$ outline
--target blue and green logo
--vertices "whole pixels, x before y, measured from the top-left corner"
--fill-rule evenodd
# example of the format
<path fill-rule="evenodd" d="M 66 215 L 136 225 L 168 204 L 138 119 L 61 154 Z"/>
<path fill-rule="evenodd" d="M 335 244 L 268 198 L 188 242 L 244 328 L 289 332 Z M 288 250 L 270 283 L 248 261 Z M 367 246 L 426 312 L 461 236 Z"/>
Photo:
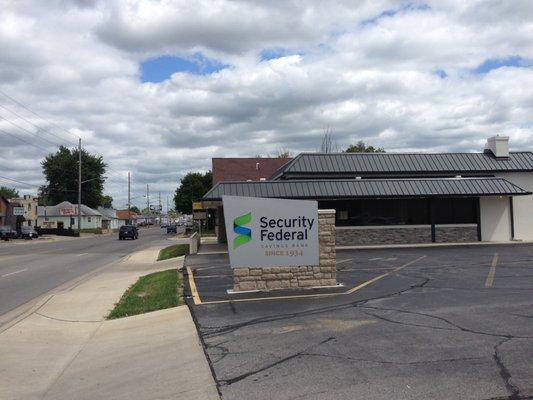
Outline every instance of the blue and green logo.
<path fill-rule="evenodd" d="M 241 246 L 251 241 L 251 229 L 244 226 L 249 224 L 252 220 L 251 212 L 234 218 L 233 227 L 234 232 L 238 235 L 234 239 L 233 244 L 233 248 L 236 249 Z"/>

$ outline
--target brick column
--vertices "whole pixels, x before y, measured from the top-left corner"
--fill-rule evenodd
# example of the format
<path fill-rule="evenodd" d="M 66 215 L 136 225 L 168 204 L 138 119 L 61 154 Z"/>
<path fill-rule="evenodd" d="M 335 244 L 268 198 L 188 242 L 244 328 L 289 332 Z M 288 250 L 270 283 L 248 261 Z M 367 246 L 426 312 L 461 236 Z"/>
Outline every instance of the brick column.
<path fill-rule="evenodd" d="M 333 286 L 337 284 L 336 277 L 335 223 L 335 209 L 330 210 L 318 210 L 318 217 L 319 241 L 319 266 L 270 267 L 233 268 L 234 287 L 234 291 L 263 290 L 291 288 L 317 287 L 324 286 Z"/>

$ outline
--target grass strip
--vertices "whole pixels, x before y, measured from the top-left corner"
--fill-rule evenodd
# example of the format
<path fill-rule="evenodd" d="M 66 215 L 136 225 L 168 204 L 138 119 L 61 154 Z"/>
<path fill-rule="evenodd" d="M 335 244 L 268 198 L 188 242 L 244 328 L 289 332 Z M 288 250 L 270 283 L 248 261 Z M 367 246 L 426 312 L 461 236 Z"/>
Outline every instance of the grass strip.
<path fill-rule="evenodd" d="M 113 319 L 135 315 L 163 309 L 174 307 L 180 304 L 180 299 L 178 295 L 178 288 L 181 284 L 181 279 L 176 269 L 172 269 L 150 274 L 142 277 L 127 290 L 108 316 L 107 319 Z"/>
<path fill-rule="evenodd" d="M 161 250 L 160 251 L 158 257 L 158 261 L 160 261 L 185 255 L 189 253 L 189 245 L 187 244 L 177 244 L 165 248 Z"/>

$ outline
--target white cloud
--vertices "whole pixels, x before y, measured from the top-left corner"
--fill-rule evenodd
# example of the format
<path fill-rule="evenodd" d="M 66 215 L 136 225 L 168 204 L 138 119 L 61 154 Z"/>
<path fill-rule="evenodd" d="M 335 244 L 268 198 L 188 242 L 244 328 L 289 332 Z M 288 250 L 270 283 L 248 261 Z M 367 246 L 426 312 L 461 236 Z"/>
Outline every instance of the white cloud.
<path fill-rule="evenodd" d="M 42 182 L 39 160 L 54 147 L 1 119 L 8 119 L 55 143 L 61 140 L 36 129 L 28 120 L 73 142 L 79 134 L 89 151 L 102 154 L 112 169 L 106 190 L 117 199 L 116 206 L 125 204 L 125 175 L 132 171 L 134 195 L 140 195 L 148 182 L 154 191 L 173 192 L 180 177 L 189 170 L 209 170 L 213 156 L 248 156 L 273 154 L 280 148 L 290 148 L 293 152 L 317 150 L 325 128 L 330 128 L 339 147 L 361 139 L 391 151 L 479 151 L 486 137 L 500 132 L 511 136 L 511 146 L 518 149 L 533 149 L 533 72 L 531 68 L 502 67 L 478 76 L 472 71 L 486 60 L 516 56 L 533 60 L 532 26 L 533 8 L 526 2 L 511 6 L 505 2 L 430 1 L 426 3 L 385 1 L 326 1 L 124 1 L 13 1 L 0 0 L 0 89 L 47 118 L 45 122 L 0 94 L 0 104 L 25 117 L 21 119 L 0 107 L 0 127 L 39 146 L 35 147 L 0 132 L 0 175 L 35 184 Z M 185 57 L 199 52 L 231 67 L 209 75 L 174 74 L 171 78 L 158 84 L 140 82 L 139 64 L 147 58 L 167 54 Z M 260 54 L 263 49 L 288 49 L 288 56 L 261 62 Z M 443 79 L 435 71 L 445 72 Z"/>

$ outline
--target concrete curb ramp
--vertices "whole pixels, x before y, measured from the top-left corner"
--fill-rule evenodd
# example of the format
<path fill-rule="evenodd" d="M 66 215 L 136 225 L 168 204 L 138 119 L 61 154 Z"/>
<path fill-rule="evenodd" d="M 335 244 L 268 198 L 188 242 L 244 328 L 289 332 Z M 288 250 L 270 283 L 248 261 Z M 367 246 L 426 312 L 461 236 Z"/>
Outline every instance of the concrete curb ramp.
<path fill-rule="evenodd" d="M 105 316 L 130 285 L 143 275 L 173 267 L 167 263 L 154 263 L 159 247 L 132 254 L 128 259 L 115 263 L 100 274 L 74 287 L 51 296 L 36 310 L 12 326 L 0 333 L 0 399 L 160 399 L 185 397 L 200 399 L 219 399 L 218 393 L 188 308 L 183 306 L 122 319 L 106 321 Z M 184 259 L 176 259 L 173 266 L 178 267 Z"/>

